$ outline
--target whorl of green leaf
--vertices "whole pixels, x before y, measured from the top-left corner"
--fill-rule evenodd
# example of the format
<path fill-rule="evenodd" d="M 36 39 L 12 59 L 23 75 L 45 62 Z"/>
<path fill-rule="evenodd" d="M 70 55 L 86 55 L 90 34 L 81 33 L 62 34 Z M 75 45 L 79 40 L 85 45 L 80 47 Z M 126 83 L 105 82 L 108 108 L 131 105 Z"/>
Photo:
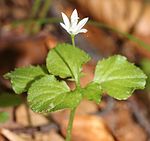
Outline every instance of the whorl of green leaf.
<path fill-rule="evenodd" d="M 16 93 L 28 92 L 28 101 L 31 108 L 36 112 L 43 113 L 48 112 L 52 112 L 63 109 L 67 108 L 72 109 L 78 106 L 80 102 L 83 98 L 97 102 L 97 103 L 101 101 L 102 93 L 106 93 L 115 98 L 121 100 L 127 99 L 131 95 L 134 90 L 138 89 L 142 89 L 145 87 L 146 79 L 146 75 L 137 67 L 133 64 L 127 61 L 125 57 L 118 55 L 113 56 L 98 62 L 96 67 L 94 80 L 88 84 L 85 88 L 82 88 L 78 85 L 74 91 L 71 91 L 65 81 L 60 81 L 56 79 L 58 76 L 62 78 L 67 78 L 76 81 L 76 84 L 80 82 L 80 78 L 82 73 L 82 65 L 90 60 L 90 57 L 84 52 L 78 48 L 68 44 L 59 44 L 49 52 L 47 57 L 46 62 L 47 69 L 40 67 L 34 67 L 32 66 L 24 68 L 18 68 L 4 76 L 11 79 L 12 86 Z M 47 70 L 48 68 L 49 74 L 48 74 Z"/>

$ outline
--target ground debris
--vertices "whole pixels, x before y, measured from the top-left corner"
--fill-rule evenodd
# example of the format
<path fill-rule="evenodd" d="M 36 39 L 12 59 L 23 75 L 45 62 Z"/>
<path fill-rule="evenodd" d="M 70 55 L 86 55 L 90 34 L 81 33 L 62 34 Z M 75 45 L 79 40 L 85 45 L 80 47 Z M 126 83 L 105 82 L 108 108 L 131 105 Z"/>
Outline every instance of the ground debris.
<path fill-rule="evenodd" d="M 41 132 L 35 132 L 32 136 L 31 134 L 19 133 L 15 133 L 9 130 L 3 128 L 3 129 L 0 130 L 0 134 L 2 135 L 10 141 L 28 141 L 26 140 L 33 141 L 64 141 L 63 137 L 62 137 L 54 130 L 52 130 L 48 132 L 43 133 Z M 3 140 L 0 140 L 1 141 L 5 141 L 5 140 L 1 135 L 0 138 L 1 139 Z"/>
<path fill-rule="evenodd" d="M 111 111 L 105 115 L 103 115 L 105 122 L 111 131 L 118 141 L 134 141 L 132 140 L 141 141 L 146 141 L 147 139 L 147 135 L 143 128 L 137 123 L 133 117 L 132 112 L 125 102 L 116 102 Z M 137 136 L 138 135 L 140 136 Z"/>
<path fill-rule="evenodd" d="M 26 105 L 20 105 L 16 110 L 16 122 L 21 125 L 26 127 L 27 126 L 38 126 L 45 125 L 49 123 L 49 120 L 47 118 L 40 114 L 35 113 L 30 109 L 27 108 Z"/>

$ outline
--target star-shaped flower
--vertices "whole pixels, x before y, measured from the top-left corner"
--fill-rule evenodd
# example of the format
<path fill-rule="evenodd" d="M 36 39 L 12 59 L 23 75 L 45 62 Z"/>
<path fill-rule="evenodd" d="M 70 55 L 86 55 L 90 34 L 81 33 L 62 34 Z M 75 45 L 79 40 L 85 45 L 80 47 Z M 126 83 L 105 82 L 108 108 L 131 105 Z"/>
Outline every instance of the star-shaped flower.
<path fill-rule="evenodd" d="M 72 14 L 71 16 L 71 20 L 63 13 L 62 12 L 62 16 L 64 23 L 60 23 L 61 26 L 71 35 L 76 35 L 80 33 L 86 33 L 87 31 L 87 29 L 84 29 L 83 26 L 87 23 L 88 19 L 89 18 L 85 18 L 83 19 L 78 23 L 79 18 L 78 15 L 77 10 L 75 9 Z"/>

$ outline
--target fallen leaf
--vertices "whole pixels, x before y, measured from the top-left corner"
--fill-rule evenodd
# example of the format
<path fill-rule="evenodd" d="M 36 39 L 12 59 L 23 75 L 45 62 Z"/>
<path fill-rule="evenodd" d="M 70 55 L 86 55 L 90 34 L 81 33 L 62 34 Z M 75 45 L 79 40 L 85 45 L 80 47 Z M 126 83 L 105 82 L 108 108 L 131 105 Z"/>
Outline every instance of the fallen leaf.
<path fill-rule="evenodd" d="M 110 130 L 116 138 L 119 141 L 146 141 L 147 137 L 146 133 L 139 124 L 135 122 L 132 116 L 132 113 L 126 103 L 122 102 L 117 102 L 113 107 L 113 109 L 103 117 L 106 123 Z M 140 136 L 137 136 L 138 135 Z"/>
<path fill-rule="evenodd" d="M 41 114 L 35 113 L 29 109 L 24 105 L 20 105 L 16 110 L 16 122 L 19 124 L 23 126 L 37 126 L 44 125 L 49 123 L 49 120 Z"/>
<path fill-rule="evenodd" d="M 26 141 L 24 139 L 20 137 L 16 134 L 6 129 L 2 128 L 0 131 L 0 133 L 10 141 Z"/>
<path fill-rule="evenodd" d="M 73 125 L 72 136 L 72 141 L 84 141 L 82 140 L 91 141 L 114 141 L 114 139 L 110 132 L 108 130 L 102 118 L 96 116 L 88 115 L 78 116 L 78 114 L 75 118 Z M 66 135 L 66 131 L 68 122 L 68 120 L 64 119 L 60 125 L 62 133 L 65 135 Z"/>
<path fill-rule="evenodd" d="M 64 140 L 56 131 L 52 130 L 50 132 L 46 133 L 36 133 L 34 134 L 35 138 L 35 141 L 64 141 Z"/>

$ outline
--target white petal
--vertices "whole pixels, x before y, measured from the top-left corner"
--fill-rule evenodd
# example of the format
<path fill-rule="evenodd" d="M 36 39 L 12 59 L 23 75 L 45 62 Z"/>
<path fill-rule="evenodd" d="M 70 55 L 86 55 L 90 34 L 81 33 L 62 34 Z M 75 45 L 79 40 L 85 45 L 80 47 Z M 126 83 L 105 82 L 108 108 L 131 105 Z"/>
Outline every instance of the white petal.
<path fill-rule="evenodd" d="M 77 33 L 85 33 L 89 30 L 86 29 L 82 29 Z"/>
<path fill-rule="evenodd" d="M 65 25 L 68 29 L 70 26 L 70 22 L 67 16 L 62 12 L 62 17 Z"/>
<path fill-rule="evenodd" d="M 72 28 L 76 28 L 77 27 L 78 19 L 79 19 L 78 14 L 76 9 L 75 9 L 72 14 L 71 17 L 71 26 Z"/>
<path fill-rule="evenodd" d="M 59 24 L 67 31 L 68 31 L 68 28 L 66 27 L 67 26 L 62 23 Z"/>
<path fill-rule="evenodd" d="M 78 21 L 79 17 L 78 16 L 77 10 L 75 9 L 72 14 L 71 17 L 71 22 Z"/>
<path fill-rule="evenodd" d="M 89 18 L 85 18 L 81 20 L 78 24 L 77 29 L 78 31 L 81 30 L 81 29 L 87 22 Z"/>
<path fill-rule="evenodd" d="M 81 33 L 85 33 L 89 30 L 85 29 L 81 29 L 73 33 L 76 34 L 74 35 Z"/>

